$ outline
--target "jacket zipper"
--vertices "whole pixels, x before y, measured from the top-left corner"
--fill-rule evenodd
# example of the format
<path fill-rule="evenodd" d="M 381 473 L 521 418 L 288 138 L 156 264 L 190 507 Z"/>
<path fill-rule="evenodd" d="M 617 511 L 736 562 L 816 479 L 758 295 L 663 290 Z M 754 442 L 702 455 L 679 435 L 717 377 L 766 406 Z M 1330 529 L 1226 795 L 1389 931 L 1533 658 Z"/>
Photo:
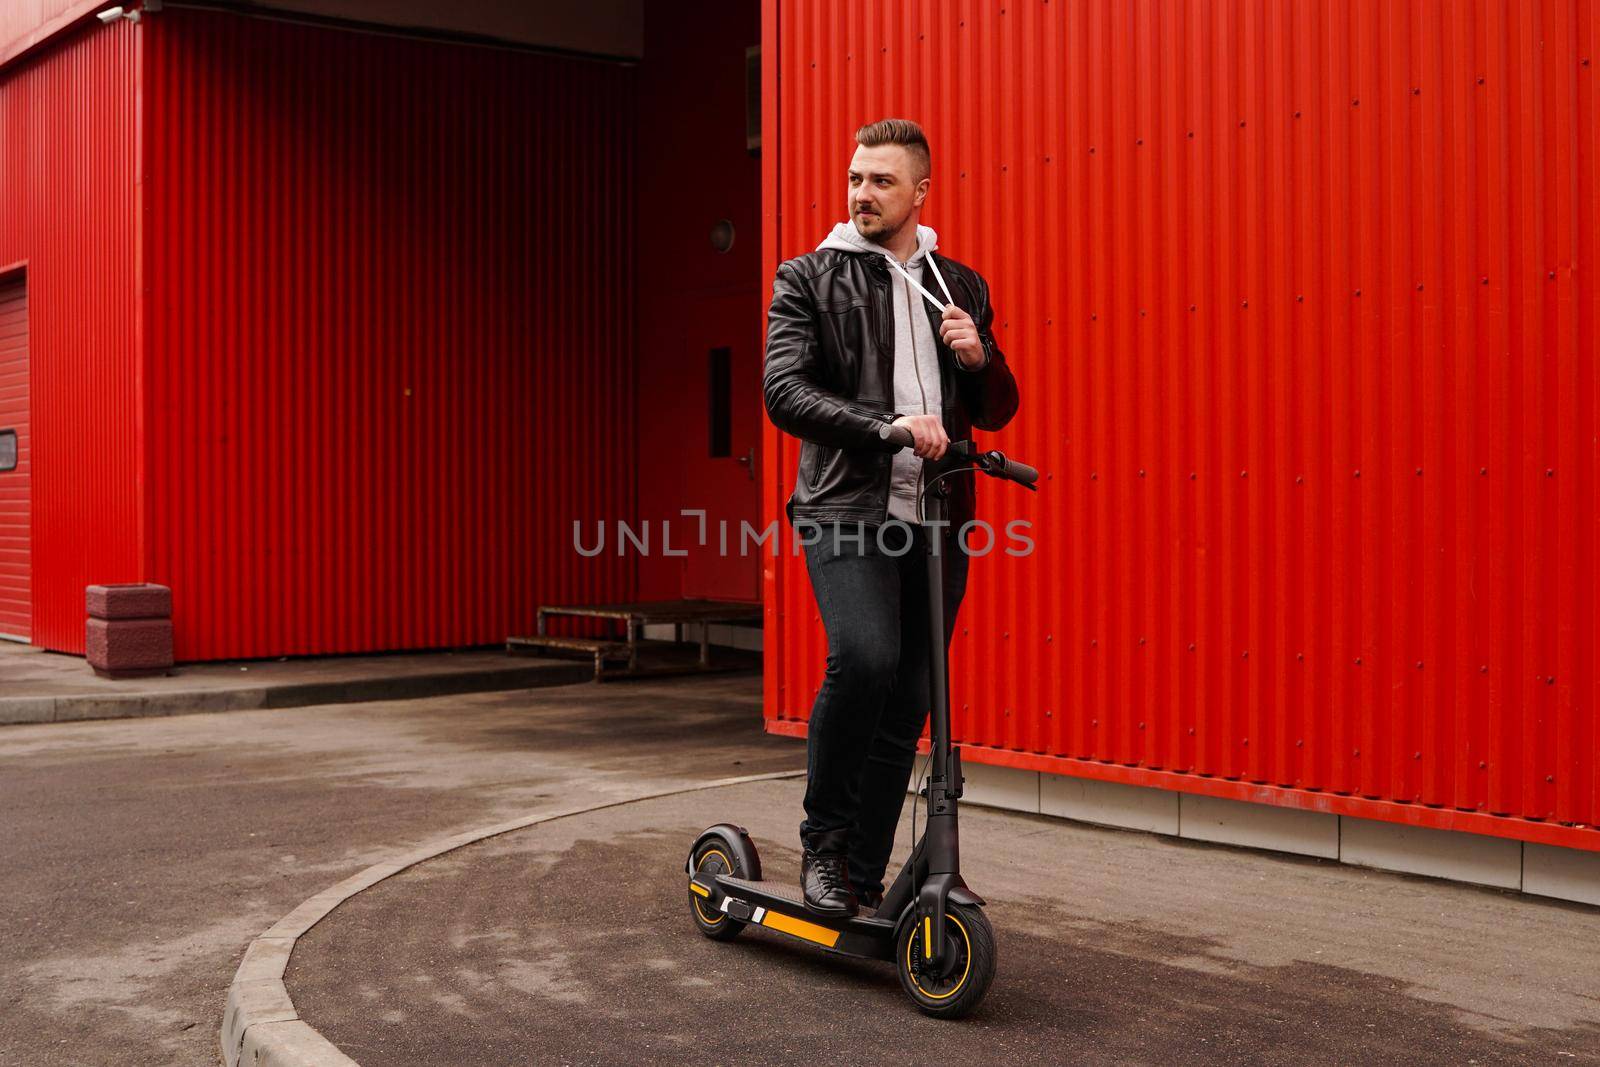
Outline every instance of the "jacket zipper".
<path fill-rule="evenodd" d="M 913 367 L 919 389 L 922 413 L 928 414 L 925 389 L 920 368 L 920 355 L 917 349 L 915 334 L 915 314 L 921 309 L 913 304 L 909 281 L 902 277 L 902 286 L 906 296 L 908 311 L 908 325 L 911 342 Z M 918 522 L 921 520 L 920 503 L 925 463 L 918 457 L 913 503 Z"/>

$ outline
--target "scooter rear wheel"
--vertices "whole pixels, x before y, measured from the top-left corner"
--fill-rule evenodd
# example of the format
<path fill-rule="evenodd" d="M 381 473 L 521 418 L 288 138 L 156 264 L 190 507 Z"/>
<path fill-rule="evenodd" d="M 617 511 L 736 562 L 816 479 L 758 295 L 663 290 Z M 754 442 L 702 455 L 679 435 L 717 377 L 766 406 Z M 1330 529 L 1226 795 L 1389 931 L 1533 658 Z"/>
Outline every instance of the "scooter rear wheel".
<path fill-rule="evenodd" d="M 737 936 L 746 924 L 708 906 L 703 898 L 690 889 L 689 894 L 692 915 L 697 927 L 703 935 L 714 940 L 725 941 Z M 697 874 L 730 874 L 736 877 L 745 877 L 746 873 L 741 870 L 737 859 L 722 841 L 713 839 L 703 843 L 694 855 L 694 869 Z"/>
<path fill-rule="evenodd" d="M 996 970 L 996 949 L 993 930 L 980 908 L 965 904 L 953 904 L 948 908 L 942 965 L 936 973 L 924 963 L 924 937 L 921 923 L 913 921 L 903 923 L 897 939 L 896 967 L 903 990 L 923 1013 L 937 1018 L 959 1018 L 972 1012 L 986 995 Z"/>

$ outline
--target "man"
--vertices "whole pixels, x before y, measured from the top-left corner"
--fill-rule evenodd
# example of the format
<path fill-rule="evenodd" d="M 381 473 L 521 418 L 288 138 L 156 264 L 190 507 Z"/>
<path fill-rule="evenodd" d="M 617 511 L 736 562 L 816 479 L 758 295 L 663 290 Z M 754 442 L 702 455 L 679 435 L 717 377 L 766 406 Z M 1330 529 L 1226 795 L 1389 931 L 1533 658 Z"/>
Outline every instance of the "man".
<path fill-rule="evenodd" d="M 786 509 L 792 526 L 804 527 L 807 569 L 828 638 L 827 669 L 810 715 L 801 884 L 807 909 L 829 916 L 852 915 L 881 901 L 884 876 L 930 702 L 925 546 L 938 536 L 945 569 L 945 638 L 947 645 L 965 586 L 968 557 L 951 535 L 975 514 L 972 474 L 950 478 L 949 525 L 938 532 L 919 522 L 917 504 L 925 460 L 937 460 L 973 427 L 996 431 L 1013 418 L 1018 402 L 1016 384 L 994 339 L 988 285 L 975 270 L 941 256 L 935 261 L 936 233 L 918 222 L 930 190 L 930 149 L 920 126 L 908 120 L 888 119 L 861 127 L 848 174 L 847 223 L 839 223 L 815 251 L 784 262 L 778 269 L 769 314 L 763 386 L 767 409 L 775 426 L 802 439 L 796 485 Z M 881 436 L 889 424 L 911 431 L 915 449 L 904 453 Z"/>

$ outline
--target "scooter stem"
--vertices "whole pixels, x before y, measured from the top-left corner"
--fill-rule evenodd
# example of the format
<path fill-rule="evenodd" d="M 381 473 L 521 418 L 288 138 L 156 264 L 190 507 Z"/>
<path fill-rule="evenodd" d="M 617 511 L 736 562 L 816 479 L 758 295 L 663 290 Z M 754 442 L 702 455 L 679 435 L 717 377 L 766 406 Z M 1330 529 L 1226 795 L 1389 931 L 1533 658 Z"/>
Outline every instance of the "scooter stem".
<path fill-rule="evenodd" d="M 952 750 L 948 681 L 948 657 L 944 613 L 944 557 L 939 543 L 943 535 L 948 485 L 942 482 L 924 495 L 924 516 L 928 533 L 926 552 L 930 654 L 930 732 L 932 771 L 928 789 L 928 820 L 924 839 L 925 877 L 917 892 L 917 921 L 924 939 L 923 956 L 928 966 L 938 968 L 944 961 L 946 909 L 950 888 L 960 883 L 957 799 L 961 794 L 960 758 Z M 951 551 L 961 550 L 953 537 Z"/>

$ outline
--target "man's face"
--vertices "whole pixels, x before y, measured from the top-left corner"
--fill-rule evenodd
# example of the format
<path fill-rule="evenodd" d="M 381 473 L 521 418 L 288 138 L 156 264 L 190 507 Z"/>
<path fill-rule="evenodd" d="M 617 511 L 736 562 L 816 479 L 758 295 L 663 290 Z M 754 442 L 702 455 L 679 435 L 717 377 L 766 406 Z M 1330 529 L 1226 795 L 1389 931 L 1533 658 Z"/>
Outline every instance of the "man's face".
<path fill-rule="evenodd" d="M 880 244 L 891 240 L 912 218 L 927 195 L 929 178 L 918 178 L 915 169 L 915 157 L 899 144 L 873 147 L 858 146 L 851 161 L 848 177 L 848 210 L 853 223 L 863 237 Z"/>

